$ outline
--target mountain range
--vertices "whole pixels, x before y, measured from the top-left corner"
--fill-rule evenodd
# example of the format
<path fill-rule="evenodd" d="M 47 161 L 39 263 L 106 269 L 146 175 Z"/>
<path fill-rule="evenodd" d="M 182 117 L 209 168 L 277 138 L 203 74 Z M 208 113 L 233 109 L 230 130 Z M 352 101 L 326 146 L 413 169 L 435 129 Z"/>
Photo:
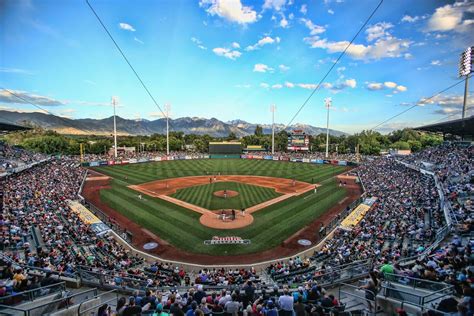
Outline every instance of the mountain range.
<path fill-rule="evenodd" d="M 14 123 L 18 125 L 32 127 L 39 127 L 56 131 L 63 134 L 84 134 L 107 135 L 112 134 L 113 128 L 113 116 L 103 119 L 73 119 L 51 115 L 39 112 L 19 112 L 0 110 L 0 121 L 6 123 Z M 180 131 L 186 134 L 195 134 L 202 135 L 207 134 L 216 137 L 226 137 L 232 132 L 239 137 L 253 134 L 257 125 L 261 126 L 265 134 L 271 133 L 271 124 L 257 124 L 251 123 L 241 120 L 234 120 L 226 122 L 221 121 L 215 118 L 181 117 L 183 118 L 170 119 L 169 124 L 170 131 Z M 166 133 L 166 119 L 162 118 L 155 120 L 137 120 L 127 119 L 117 116 L 116 119 L 117 129 L 117 133 L 121 135 L 150 135 L 156 133 L 162 134 Z M 286 128 L 287 131 L 296 130 L 303 130 L 306 134 L 316 135 L 322 133 L 326 133 L 326 129 L 305 124 L 295 124 Z M 339 131 L 330 129 L 330 134 L 336 136 L 345 135 L 346 133 Z M 286 127 L 282 124 L 274 124 L 276 133 Z"/>

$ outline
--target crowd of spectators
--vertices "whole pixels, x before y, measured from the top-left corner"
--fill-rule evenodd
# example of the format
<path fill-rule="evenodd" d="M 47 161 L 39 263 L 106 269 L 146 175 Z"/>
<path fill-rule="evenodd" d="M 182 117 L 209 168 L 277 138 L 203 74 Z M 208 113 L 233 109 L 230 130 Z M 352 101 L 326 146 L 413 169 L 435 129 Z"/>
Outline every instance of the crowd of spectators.
<path fill-rule="evenodd" d="M 4 142 L 0 141 L 0 174 L 11 170 L 18 167 L 41 161 L 48 158 L 48 156 L 44 154 L 30 152 L 19 147 L 11 146 Z"/>

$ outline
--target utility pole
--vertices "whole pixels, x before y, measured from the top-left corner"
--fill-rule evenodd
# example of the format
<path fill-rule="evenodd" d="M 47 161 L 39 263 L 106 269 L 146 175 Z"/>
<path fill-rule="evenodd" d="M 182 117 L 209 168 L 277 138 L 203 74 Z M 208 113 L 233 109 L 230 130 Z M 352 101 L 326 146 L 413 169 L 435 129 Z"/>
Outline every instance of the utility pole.
<path fill-rule="evenodd" d="M 329 154 L 329 111 L 332 103 L 332 99 L 330 98 L 326 98 L 325 101 L 325 105 L 327 108 L 327 125 L 326 142 L 326 150 L 325 157 L 328 158 Z"/>
<path fill-rule="evenodd" d="M 114 114 L 113 118 L 114 132 L 114 157 L 117 158 L 117 140 L 116 123 L 116 108 L 117 98 L 113 96 L 112 98 L 113 110 Z"/>
<path fill-rule="evenodd" d="M 272 156 L 275 152 L 275 143 L 274 126 L 274 119 L 276 108 L 275 104 L 271 105 L 270 111 L 272 112 Z"/>
<path fill-rule="evenodd" d="M 167 156 L 169 156 L 169 119 L 170 111 L 171 107 L 170 104 L 165 104 L 165 108 L 166 122 L 166 142 Z"/>

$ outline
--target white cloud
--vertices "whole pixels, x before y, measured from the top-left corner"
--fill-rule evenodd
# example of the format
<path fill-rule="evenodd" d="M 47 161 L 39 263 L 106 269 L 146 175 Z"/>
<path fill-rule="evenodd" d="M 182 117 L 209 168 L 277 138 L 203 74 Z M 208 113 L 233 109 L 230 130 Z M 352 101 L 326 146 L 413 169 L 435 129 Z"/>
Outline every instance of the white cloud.
<path fill-rule="evenodd" d="M 203 50 L 207 50 L 207 47 L 203 45 L 203 43 L 197 38 L 193 37 L 192 36 L 191 41 L 196 44 L 197 47 Z"/>
<path fill-rule="evenodd" d="M 125 23 L 121 22 L 123 23 L 119 23 L 119 27 L 123 30 L 134 32 L 137 31 L 129 24 Z"/>
<path fill-rule="evenodd" d="M 241 52 L 240 52 L 236 50 L 230 50 L 232 49 L 217 47 L 219 48 L 214 48 L 213 51 L 216 55 L 224 57 L 229 59 L 234 60 L 242 55 Z"/>
<path fill-rule="evenodd" d="M 413 16 L 413 17 L 409 15 L 404 15 L 402 19 L 401 18 L 401 22 L 413 23 L 419 20 L 421 18 L 418 16 Z"/>
<path fill-rule="evenodd" d="M 280 26 L 283 28 L 287 28 L 289 24 L 288 19 L 287 21 L 284 15 L 282 15 L 282 19 L 280 21 Z"/>
<path fill-rule="evenodd" d="M 378 83 L 374 82 L 376 83 L 369 83 L 367 84 L 367 88 L 370 90 L 379 90 L 383 89 L 383 85 L 382 83 Z"/>
<path fill-rule="evenodd" d="M 277 67 L 281 70 L 279 71 L 285 72 L 289 70 L 291 68 L 283 64 L 281 64 Z"/>
<path fill-rule="evenodd" d="M 264 88 L 268 88 L 271 86 L 269 84 L 265 83 L 260 83 L 260 87 Z"/>
<path fill-rule="evenodd" d="M 294 18 L 294 14 L 292 13 L 290 13 L 288 17 L 289 17 L 290 20 L 293 20 Z"/>
<path fill-rule="evenodd" d="M 306 27 L 310 30 L 310 35 L 315 35 L 320 34 L 326 31 L 325 27 L 318 25 L 314 24 L 311 20 L 305 18 L 301 18 L 300 21 L 304 23 Z"/>
<path fill-rule="evenodd" d="M 249 84 L 238 84 L 234 86 L 237 88 L 251 88 L 251 85 Z"/>
<path fill-rule="evenodd" d="M 34 94 L 23 91 L 15 90 L 0 90 L 0 102 L 12 103 L 19 104 L 27 104 L 32 103 L 37 105 L 46 106 L 61 106 L 66 104 L 65 102 L 48 97 Z"/>
<path fill-rule="evenodd" d="M 301 83 L 296 85 L 299 87 L 305 89 L 309 89 L 313 90 L 318 86 L 315 84 L 309 84 L 305 83 Z"/>
<path fill-rule="evenodd" d="M 14 68 L 0 67 L 0 73 L 6 73 L 17 74 L 21 74 L 32 75 L 33 73 L 27 70 L 22 69 L 18 68 Z"/>
<path fill-rule="evenodd" d="M 464 1 L 460 1 L 437 8 L 434 13 L 429 19 L 427 23 L 426 31 L 436 31 L 445 32 L 453 30 L 459 32 L 473 32 L 474 20 L 466 18 L 474 12 L 474 2 L 467 0 Z"/>
<path fill-rule="evenodd" d="M 283 88 L 283 85 L 281 84 L 274 84 L 273 86 L 272 84 L 272 89 L 279 89 Z"/>
<path fill-rule="evenodd" d="M 394 58 L 404 56 L 405 53 L 411 45 L 410 41 L 389 36 L 390 37 L 378 39 L 373 45 L 353 44 L 347 49 L 346 53 L 351 57 L 359 60 L 363 59 L 370 60 L 368 59 Z M 317 36 L 309 37 L 303 39 L 313 48 L 320 48 L 325 49 L 330 53 L 342 52 L 348 46 L 349 42 L 347 41 L 331 42 L 326 39 L 321 39 Z"/>
<path fill-rule="evenodd" d="M 390 34 L 386 31 L 394 26 L 390 23 L 384 22 L 380 22 L 376 24 L 369 26 L 366 30 L 367 37 L 367 41 L 372 41 L 376 39 L 390 35 Z"/>
<path fill-rule="evenodd" d="M 394 82 L 386 81 L 388 82 L 384 82 L 384 86 L 387 88 L 392 89 L 396 87 L 398 85 Z"/>
<path fill-rule="evenodd" d="M 402 85 L 398 85 L 396 88 L 398 91 L 403 92 L 407 91 L 407 87 L 406 87 Z"/>
<path fill-rule="evenodd" d="M 256 11 L 252 9 L 252 7 L 242 5 L 241 0 L 201 0 L 199 3 L 200 7 L 204 7 L 209 14 L 213 16 L 216 15 L 229 21 L 234 22 L 240 24 L 244 24 L 253 23 L 257 21 L 257 15 Z"/>
<path fill-rule="evenodd" d="M 272 72 L 275 70 L 267 65 L 259 63 L 260 64 L 255 64 L 253 70 L 255 72 L 260 72 L 264 73 L 267 72 Z"/>
<path fill-rule="evenodd" d="M 334 11 L 331 9 L 330 8 L 327 12 L 332 15 L 334 15 Z"/>
<path fill-rule="evenodd" d="M 432 60 L 430 64 L 434 66 L 440 66 L 442 65 L 440 60 Z"/>
<path fill-rule="evenodd" d="M 135 41 L 143 45 L 145 43 L 136 37 L 134 37 L 134 41 Z"/>
<path fill-rule="evenodd" d="M 398 85 L 397 83 L 391 81 L 387 81 L 383 83 L 373 82 L 366 83 L 366 88 L 369 90 L 373 91 L 387 89 L 391 89 L 391 92 L 394 93 L 403 92 L 407 91 L 407 87 L 402 85 Z"/>
<path fill-rule="evenodd" d="M 256 50 L 264 46 L 265 45 L 277 43 L 280 43 L 281 39 L 278 37 L 273 38 L 269 36 L 265 36 L 256 43 L 256 44 L 248 46 L 244 49 L 247 51 L 251 51 Z"/>
<path fill-rule="evenodd" d="M 265 0 L 265 1 L 262 7 L 264 9 L 272 9 L 278 11 L 279 11 L 284 8 L 284 7 L 286 4 L 286 0 Z"/>
<path fill-rule="evenodd" d="M 355 88 L 357 84 L 355 79 L 348 79 L 344 81 L 344 85 L 351 88 Z"/>
<path fill-rule="evenodd" d="M 463 95 L 447 95 L 441 94 L 429 99 L 425 98 L 421 98 L 416 104 L 420 106 L 430 105 L 434 105 L 438 107 L 433 113 L 443 115 L 461 113 L 463 105 Z M 468 111 L 470 108 L 471 112 L 474 105 L 474 98 L 469 98 L 467 101 Z"/>
<path fill-rule="evenodd" d="M 301 5 L 300 12 L 304 15 L 306 15 L 307 11 L 307 6 L 308 5 L 305 4 Z"/>
<path fill-rule="evenodd" d="M 288 81 L 284 83 L 285 87 L 290 88 L 294 88 L 295 84 L 294 86 L 294 83 L 288 82 Z"/>
<path fill-rule="evenodd" d="M 236 42 L 234 42 L 230 45 L 234 48 L 240 48 L 240 44 Z"/>

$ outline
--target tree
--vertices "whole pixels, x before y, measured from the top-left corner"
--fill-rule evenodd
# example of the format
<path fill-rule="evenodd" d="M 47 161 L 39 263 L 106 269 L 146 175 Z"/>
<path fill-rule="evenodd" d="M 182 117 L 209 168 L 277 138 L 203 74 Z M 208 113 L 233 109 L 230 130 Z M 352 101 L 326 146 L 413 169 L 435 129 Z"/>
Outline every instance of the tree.
<path fill-rule="evenodd" d="M 263 128 L 259 125 L 257 125 L 254 132 L 254 135 L 259 137 L 263 135 Z"/>
<path fill-rule="evenodd" d="M 227 141 L 229 141 L 236 140 L 237 138 L 236 134 L 234 132 L 230 132 L 228 136 L 227 137 Z"/>

